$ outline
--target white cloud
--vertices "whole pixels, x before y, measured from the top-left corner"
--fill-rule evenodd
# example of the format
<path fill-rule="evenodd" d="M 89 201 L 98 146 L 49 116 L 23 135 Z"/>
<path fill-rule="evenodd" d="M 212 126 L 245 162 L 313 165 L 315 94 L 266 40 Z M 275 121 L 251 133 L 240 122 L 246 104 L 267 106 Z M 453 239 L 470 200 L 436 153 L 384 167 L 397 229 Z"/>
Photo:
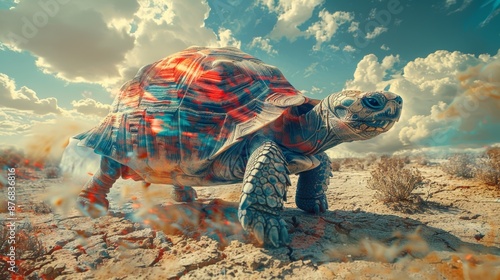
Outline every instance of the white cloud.
<path fill-rule="evenodd" d="M 315 86 L 312 86 L 311 91 L 312 94 L 319 94 L 323 92 L 323 89 Z"/>
<path fill-rule="evenodd" d="M 343 49 L 343 51 L 348 52 L 354 52 L 356 49 L 350 45 L 346 45 Z"/>
<path fill-rule="evenodd" d="M 380 47 L 383 51 L 384 50 L 386 51 L 390 50 L 390 48 L 384 44 Z"/>
<path fill-rule="evenodd" d="M 37 58 L 36 63 L 45 73 L 52 73 L 61 78 L 71 81 L 79 81 L 98 82 L 104 78 L 114 77 L 118 75 L 118 64 L 122 62 L 126 52 L 132 49 L 134 45 L 134 38 L 124 31 L 113 28 L 111 23 L 122 18 L 132 19 L 133 14 L 137 7 L 136 1 L 132 0 L 119 1 L 115 0 L 104 3 L 96 0 L 86 1 L 71 1 L 63 5 L 55 0 L 47 1 L 21 1 L 11 10 L 0 10 L 0 40 L 11 49 L 20 51 L 25 50 L 30 52 Z"/>
<path fill-rule="evenodd" d="M 317 72 L 317 68 L 319 64 L 318 62 L 315 62 L 311 64 L 304 70 L 304 77 L 306 78 L 312 75 Z"/>
<path fill-rule="evenodd" d="M 395 72 L 394 66 L 398 59 L 393 56 L 385 57 L 380 63 L 375 55 L 367 55 L 360 61 L 354 74 L 354 79 L 347 82 L 345 87 L 363 90 L 381 90 L 390 84 L 390 90 L 402 96 L 404 101 L 403 113 L 400 120 L 391 131 L 369 141 L 346 144 L 342 146 L 356 152 L 392 152 L 406 148 L 410 149 L 439 146 L 468 145 L 485 145 L 499 142 L 500 134 L 497 123 L 500 118 L 500 49 L 498 54 L 494 56 L 484 55 L 476 56 L 459 52 L 437 51 L 424 58 L 418 58 L 406 64 L 401 74 L 388 75 Z"/>
<path fill-rule="evenodd" d="M 395 63 L 399 61 L 399 56 L 388 56 L 383 59 L 382 63 L 378 63 L 378 58 L 373 54 L 369 54 L 364 57 L 358 64 L 356 69 L 354 73 L 354 79 L 346 82 L 346 89 L 373 90 L 380 90 L 379 85 L 387 74 L 387 71 L 394 66 Z"/>
<path fill-rule="evenodd" d="M 254 37 L 252 41 L 249 46 L 251 48 L 257 48 L 262 50 L 271 55 L 274 55 L 278 53 L 278 51 L 274 49 L 270 42 L 270 38 Z"/>
<path fill-rule="evenodd" d="M 471 4 L 473 0 L 463 0 L 461 5 L 457 8 L 451 12 L 449 13 L 454 13 L 463 11 L 464 10 Z M 450 8 L 456 4 L 457 4 L 457 1 L 455 0 L 446 0 L 445 5 L 445 7 L 449 9 Z"/>
<path fill-rule="evenodd" d="M 315 8 L 324 2 L 324 0 L 278 0 L 278 2 L 271 0 L 260 0 L 259 3 L 269 9 L 270 11 L 278 14 L 277 22 L 269 35 L 270 38 L 278 40 L 284 37 L 293 42 L 298 37 L 303 35 L 303 32 L 298 27 L 309 19 L 310 19 Z"/>
<path fill-rule="evenodd" d="M 86 98 L 90 98 L 93 94 L 93 92 L 89 91 L 83 91 L 82 94 L 82 96 Z"/>
<path fill-rule="evenodd" d="M 340 47 L 333 44 L 332 44 L 328 46 L 331 50 L 336 51 L 340 50 Z"/>
<path fill-rule="evenodd" d="M 313 24 L 308 28 L 306 32 L 308 36 L 313 36 L 316 40 L 316 45 L 312 48 L 315 50 L 319 50 L 324 42 L 329 42 L 334 35 L 337 31 L 340 26 L 347 23 L 352 21 L 354 17 L 352 13 L 338 11 L 333 13 L 328 12 L 325 8 L 319 14 L 320 20 Z"/>
<path fill-rule="evenodd" d="M 13 50 L 25 50 L 31 52 L 36 58 L 36 65 L 45 72 L 71 82 L 88 82 L 101 84 L 115 94 L 122 83 L 132 78 L 140 67 L 193 45 L 208 46 L 241 46 L 241 42 L 237 40 L 229 29 L 221 29 L 216 32 L 205 26 L 205 19 L 209 16 L 210 8 L 206 1 L 192 0 L 175 1 L 171 0 L 115 0 L 105 1 L 91 0 L 89 1 L 72 1 L 63 5 L 57 5 L 46 11 L 39 6 L 38 1 L 21 1 L 13 10 L 0 10 L 0 41 Z M 58 3 L 57 0 L 47 0 L 46 3 Z M 36 21 L 47 18 L 46 22 Z"/>
<path fill-rule="evenodd" d="M 72 101 L 71 103 L 74 109 L 78 112 L 87 115 L 94 115 L 103 117 L 107 115 L 111 109 L 111 105 L 101 103 L 93 99 L 89 98 L 85 98 L 77 101 Z"/>
<path fill-rule="evenodd" d="M 7 107 L 22 110 L 31 111 L 36 114 L 43 115 L 52 113 L 59 114 L 64 111 L 57 105 L 57 99 L 52 97 L 43 99 L 40 99 L 32 89 L 24 86 L 18 89 L 14 80 L 2 73 L 0 73 L 0 98 L 2 101 L 1 107 Z"/>
<path fill-rule="evenodd" d="M 380 26 L 376 26 L 373 31 L 366 34 L 366 39 L 373 39 L 377 37 L 388 30 L 386 27 Z"/>
<path fill-rule="evenodd" d="M 446 7 L 449 7 L 455 4 L 456 4 L 456 0 L 444 0 L 446 1 L 445 4 Z"/>
<path fill-rule="evenodd" d="M 217 47 L 232 47 L 241 48 L 241 41 L 237 40 L 233 35 L 232 31 L 230 29 L 220 28 L 218 33 L 218 37 L 219 39 L 217 43 Z"/>
<path fill-rule="evenodd" d="M 359 29 L 359 22 L 353 21 L 352 21 L 348 29 L 348 32 L 352 33 L 356 33 L 353 35 L 357 36 L 357 32 Z"/>
<path fill-rule="evenodd" d="M 16 135 L 25 131 L 32 126 L 24 121 L 26 112 L 20 111 L 15 109 L 7 108 L 0 108 L 0 125 L 2 128 L 0 131 L 0 136 Z"/>

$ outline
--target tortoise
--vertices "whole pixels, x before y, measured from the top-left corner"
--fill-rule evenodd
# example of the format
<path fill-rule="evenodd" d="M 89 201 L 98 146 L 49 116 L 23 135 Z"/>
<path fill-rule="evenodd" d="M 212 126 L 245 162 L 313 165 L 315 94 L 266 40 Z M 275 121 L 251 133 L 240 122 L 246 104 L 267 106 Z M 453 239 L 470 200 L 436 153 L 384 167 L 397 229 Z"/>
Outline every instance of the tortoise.
<path fill-rule="evenodd" d="M 142 181 L 147 185 L 151 183 L 170 184 L 174 186 L 174 199 L 178 201 L 192 201 L 196 199 L 196 193 L 192 186 L 207 186 L 244 182 L 238 208 L 238 217 L 243 228 L 255 236 L 258 243 L 278 247 L 288 242 L 288 233 L 285 222 L 280 216 L 290 181 L 289 174 L 299 174 L 295 200 L 297 207 L 307 212 L 320 213 L 329 209 L 325 194 L 331 174 L 331 161 L 324 151 L 343 142 L 369 139 L 389 130 L 399 118 L 402 110 L 402 97 L 387 91 L 366 92 L 347 90 L 333 94 L 322 100 L 308 98 L 292 86 L 278 69 L 236 48 L 214 48 L 192 47 L 141 68 L 133 79 L 124 84 L 114 101 L 110 112 L 98 126 L 77 136 L 79 146 L 91 147 L 101 157 L 99 169 L 84 186 L 78 198 L 78 205 L 83 212 L 92 217 L 105 215 L 109 205 L 106 196 L 115 181 L 121 177 Z"/>

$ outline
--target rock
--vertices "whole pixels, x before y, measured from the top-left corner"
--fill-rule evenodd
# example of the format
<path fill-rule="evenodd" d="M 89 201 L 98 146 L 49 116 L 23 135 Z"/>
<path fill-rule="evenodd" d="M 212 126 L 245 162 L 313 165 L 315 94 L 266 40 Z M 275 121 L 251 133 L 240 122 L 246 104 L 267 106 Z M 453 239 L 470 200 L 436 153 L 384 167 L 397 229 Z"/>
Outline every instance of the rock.
<path fill-rule="evenodd" d="M 126 263 L 127 266 L 139 267 L 143 268 L 151 266 L 158 256 L 161 250 L 155 249 L 146 249 L 139 248 L 133 249 L 123 251 L 118 257 L 124 265 Z"/>

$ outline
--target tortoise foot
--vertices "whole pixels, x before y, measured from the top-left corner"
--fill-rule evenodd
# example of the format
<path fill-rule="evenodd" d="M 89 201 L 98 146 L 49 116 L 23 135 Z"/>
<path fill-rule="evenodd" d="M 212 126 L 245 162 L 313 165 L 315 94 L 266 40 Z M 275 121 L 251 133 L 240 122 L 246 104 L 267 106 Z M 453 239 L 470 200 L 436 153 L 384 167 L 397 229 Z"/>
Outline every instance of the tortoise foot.
<path fill-rule="evenodd" d="M 104 216 L 108 213 L 109 203 L 105 197 L 89 193 L 82 191 L 82 192 L 77 199 L 77 207 L 79 211 L 83 213 L 83 214 L 92 218 L 96 218 Z"/>
<path fill-rule="evenodd" d="M 181 187 L 175 186 L 174 185 L 174 189 L 172 191 L 171 195 L 175 202 L 191 202 L 195 201 L 197 197 L 197 193 L 196 192 L 192 187 L 188 186 Z"/>
<path fill-rule="evenodd" d="M 241 224 L 244 229 L 255 236 L 259 244 L 270 245 L 277 248 L 278 247 L 289 244 L 289 238 L 286 223 L 279 215 L 275 215 L 262 210 L 258 210 L 253 207 L 250 207 L 244 210 L 240 209 L 238 212 L 238 216 Z"/>
<path fill-rule="evenodd" d="M 296 204 L 298 208 L 310 213 L 314 213 L 317 214 L 326 212 L 328 208 L 328 202 L 325 194 L 318 196 L 314 198 L 302 198 L 297 196 L 296 199 Z"/>

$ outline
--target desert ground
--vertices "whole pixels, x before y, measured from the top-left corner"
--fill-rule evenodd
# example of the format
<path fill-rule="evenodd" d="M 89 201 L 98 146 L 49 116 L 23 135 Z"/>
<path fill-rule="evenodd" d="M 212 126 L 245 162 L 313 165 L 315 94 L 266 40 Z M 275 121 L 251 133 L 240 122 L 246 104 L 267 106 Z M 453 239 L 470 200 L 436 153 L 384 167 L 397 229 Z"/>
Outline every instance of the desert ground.
<path fill-rule="evenodd" d="M 276 249 L 259 247 L 253 238 L 243 231 L 237 220 L 237 205 L 242 184 L 211 187 L 197 187 L 198 201 L 190 204 L 174 202 L 169 196 L 171 186 L 153 185 L 144 190 L 139 182 L 121 180 L 115 184 L 109 196 L 111 201 L 109 215 L 96 219 L 85 217 L 74 208 L 74 202 L 81 186 L 79 182 L 59 178 L 45 179 L 43 174 L 31 179 L 16 179 L 16 265 L 18 269 L 16 273 L 9 272 L 4 239 L 0 264 L 0 279 L 146 279 L 486 279 L 500 279 L 500 189 L 473 179 L 461 179 L 443 172 L 436 161 L 423 166 L 411 161 L 409 166 L 418 168 L 426 182 L 413 192 L 413 202 L 386 204 L 375 198 L 376 190 L 366 188 L 373 165 L 361 164 L 341 165 L 340 170 L 334 171 L 327 194 L 329 209 L 326 213 L 318 215 L 304 213 L 295 206 L 294 199 L 297 176 L 292 176 L 292 182 L 282 214 L 288 225 L 291 242 L 288 246 Z M 4 238 L 7 238 L 7 189 L 3 186 L 0 206 Z"/>

